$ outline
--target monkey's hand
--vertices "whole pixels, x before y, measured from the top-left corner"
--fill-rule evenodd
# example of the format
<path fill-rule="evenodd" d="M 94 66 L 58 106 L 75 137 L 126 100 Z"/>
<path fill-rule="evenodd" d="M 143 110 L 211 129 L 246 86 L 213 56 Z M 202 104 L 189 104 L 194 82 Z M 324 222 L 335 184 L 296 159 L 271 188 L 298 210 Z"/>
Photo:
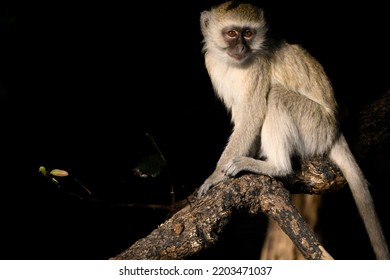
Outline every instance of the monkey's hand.
<path fill-rule="evenodd" d="M 250 171 L 255 173 L 259 173 L 256 167 L 258 161 L 252 158 L 241 156 L 237 156 L 230 160 L 225 166 L 223 170 L 223 173 L 228 177 L 234 177 L 238 175 L 241 171 Z"/>
<path fill-rule="evenodd" d="M 214 171 L 212 175 L 209 176 L 201 186 L 198 191 L 198 198 L 202 197 L 210 188 L 223 181 L 228 178 L 222 171 L 217 169 L 217 170 Z"/>
<path fill-rule="evenodd" d="M 218 168 L 214 171 L 212 175 L 209 176 L 201 186 L 198 191 L 198 198 L 204 195 L 210 188 L 223 181 L 230 177 L 235 177 L 239 173 L 244 170 L 249 171 L 254 171 L 256 164 L 256 160 L 252 158 L 240 156 L 237 156 L 232 159 L 226 164 L 222 170 Z"/>

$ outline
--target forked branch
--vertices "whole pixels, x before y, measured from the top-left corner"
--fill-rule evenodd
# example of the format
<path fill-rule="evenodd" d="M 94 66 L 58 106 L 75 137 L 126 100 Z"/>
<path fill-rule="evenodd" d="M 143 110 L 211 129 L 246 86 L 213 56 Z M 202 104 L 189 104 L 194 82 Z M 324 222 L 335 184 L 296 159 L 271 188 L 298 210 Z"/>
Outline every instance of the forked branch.
<path fill-rule="evenodd" d="M 230 179 L 212 188 L 202 199 L 197 200 L 193 194 L 189 198 L 189 203 L 147 236 L 135 242 L 132 246 L 111 259 L 188 259 L 216 244 L 230 221 L 233 213 L 245 211 L 250 215 L 259 215 L 263 213 L 277 222 L 286 234 L 290 237 L 306 259 L 328 259 L 332 258 L 321 245 L 312 229 L 308 225 L 291 202 L 290 194 L 281 181 L 267 176 L 249 174 Z M 340 173 L 331 163 L 324 159 L 315 159 L 311 161 L 303 162 L 298 174 L 289 178 L 293 192 L 318 193 L 331 191 L 342 187 L 345 183 Z"/>

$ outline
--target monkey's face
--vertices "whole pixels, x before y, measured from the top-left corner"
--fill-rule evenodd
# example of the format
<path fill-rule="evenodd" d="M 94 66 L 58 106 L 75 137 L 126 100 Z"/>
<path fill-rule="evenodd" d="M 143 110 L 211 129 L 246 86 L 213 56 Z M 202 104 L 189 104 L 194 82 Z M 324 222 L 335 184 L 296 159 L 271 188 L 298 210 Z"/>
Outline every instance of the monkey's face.
<path fill-rule="evenodd" d="M 255 60 L 264 47 L 266 29 L 266 25 L 261 12 L 256 10 L 256 17 L 252 16 L 250 19 L 237 12 L 241 10 L 235 10 L 226 12 L 222 15 L 215 11 L 206 11 L 201 14 L 201 27 L 204 38 L 204 52 L 211 52 L 219 56 L 221 60 L 229 63 L 229 64 L 241 66 L 249 64 Z"/>
<path fill-rule="evenodd" d="M 227 27 L 222 30 L 222 35 L 223 39 L 226 43 L 226 47 L 225 47 L 227 55 L 229 56 L 238 63 L 244 62 L 251 54 L 252 52 L 251 46 L 256 35 L 256 30 L 248 27 L 239 27 L 233 26 L 231 27 Z"/>
<path fill-rule="evenodd" d="M 258 28 L 246 25 L 241 26 L 239 25 L 230 25 L 232 26 L 227 26 L 220 29 L 217 36 L 217 40 L 212 40 L 211 44 L 213 44 L 214 49 L 218 51 L 220 56 L 226 61 L 230 64 L 237 65 L 245 65 L 252 62 L 256 59 L 263 48 L 264 40 L 264 36 L 262 30 L 258 29 Z"/>

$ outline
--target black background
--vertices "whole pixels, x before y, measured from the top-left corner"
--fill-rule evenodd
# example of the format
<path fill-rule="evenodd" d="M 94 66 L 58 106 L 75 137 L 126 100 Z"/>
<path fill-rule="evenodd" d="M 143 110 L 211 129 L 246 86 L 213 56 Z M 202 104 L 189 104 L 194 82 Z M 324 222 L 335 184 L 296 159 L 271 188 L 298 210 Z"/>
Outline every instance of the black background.
<path fill-rule="evenodd" d="M 0 209 L 1 222 L 0 259 L 106 259 L 122 251 L 139 238 L 144 237 L 167 217 L 167 211 L 118 206 L 123 203 L 170 204 L 170 184 L 174 185 L 178 199 L 183 198 L 201 184 L 213 169 L 229 134 L 229 120 L 224 108 L 216 99 L 203 64 L 199 23 L 199 13 L 220 1 L 142 2 L 132 1 L 128 2 L 114 1 L 84 3 L 66 1 L 34 2 L 3 1 L 1 5 L 0 107 L 1 163 Z M 342 127 L 353 148 L 358 126 L 357 118 L 360 110 L 390 89 L 389 70 L 388 14 L 383 1 L 343 5 L 327 1 L 306 2 L 252 1 L 265 8 L 272 32 L 307 48 L 323 65 L 333 83 L 340 108 Z M 348 189 L 325 197 L 320 219 L 325 248 L 337 259 L 371 259 L 373 255 Z M 258 257 L 264 235 L 265 218 L 242 218 L 236 220 L 216 249 L 199 257 L 242 259 Z M 372 190 L 386 233 L 390 234 L 387 175 L 390 170 L 388 145 L 380 148 L 368 158 L 359 160 L 369 180 L 374 186 Z M 164 174 L 158 178 L 142 180 L 134 177 L 131 170 L 143 156 L 156 152 L 146 134 L 151 133 L 169 163 L 170 177 Z M 49 168 L 61 168 L 68 171 L 93 192 L 95 200 L 83 200 L 71 193 L 85 197 L 81 189 L 59 188 L 37 171 L 41 165 Z"/>

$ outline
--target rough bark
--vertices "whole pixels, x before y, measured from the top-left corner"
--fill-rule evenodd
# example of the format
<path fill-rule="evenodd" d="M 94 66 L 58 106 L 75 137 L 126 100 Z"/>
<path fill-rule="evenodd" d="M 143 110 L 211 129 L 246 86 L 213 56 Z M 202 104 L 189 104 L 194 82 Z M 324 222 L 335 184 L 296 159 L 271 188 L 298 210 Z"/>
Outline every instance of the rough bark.
<path fill-rule="evenodd" d="M 260 259 L 265 260 L 301 260 L 305 258 L 294 244 L 287 234 L 279 227 L 278 223 L 271 219 L 269 219 L 266 234 L 260 254 Z M 311 228 L 314 230 L 318 220 L 318 211 L 321 204 L 321 195 L 293 194 L 292 199 L 293 205 L 295 205 L 302 216 Z"/>
<path fill-rule="evenodd" d="M 306 259 L 332 259 L 321 245 L 312 229 L 305 221 L 291 202 L 289 191 L 283 185 L 282 181 L 261 175 L 248 174 L 237 178 L 227 180 L 211 189 L 206 196 L 199 200 L 195 199 L 194 195 L 190 196 L 188 205 L 180 210 L 146 237 L 139 240 L 130 247 L 111 259 L 187 259 L 214 245 L 218 240 L 234 214 L 240 211 L 244 211 L 251 215 L 265 214 L 276 222 L 291 239 Z M 328 160 L 318 158 L 311 161 L 304 161 L 296 175 L 289 178 L 292 192 L 316 193 L 327 192 L 342 187 L 345 183 L 341 174 Z M 319 170 L 326 176 L 320 175 Z"/>

